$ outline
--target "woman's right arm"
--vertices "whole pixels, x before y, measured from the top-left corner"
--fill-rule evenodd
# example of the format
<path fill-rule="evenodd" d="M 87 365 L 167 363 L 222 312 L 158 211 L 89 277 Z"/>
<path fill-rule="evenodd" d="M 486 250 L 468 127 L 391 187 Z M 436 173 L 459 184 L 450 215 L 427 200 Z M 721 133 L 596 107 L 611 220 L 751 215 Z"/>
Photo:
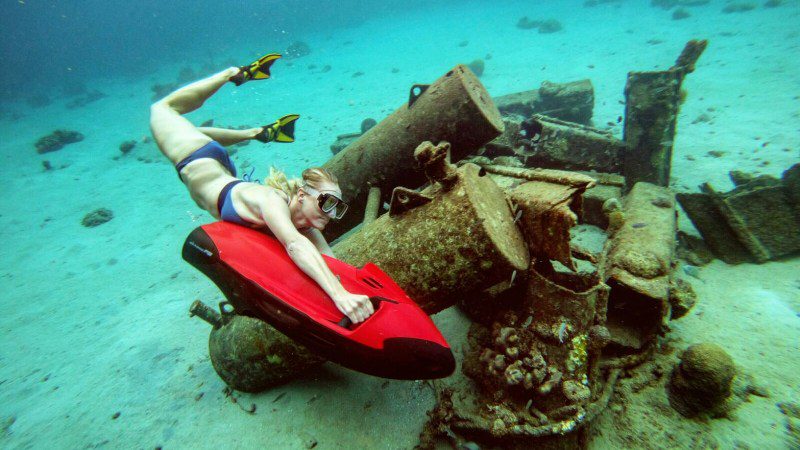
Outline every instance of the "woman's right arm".
<path fill-rule="evenodd" d="M 367 296 L 348 292 L 342 285 L 327 265 L 315 245 L 298 231 L 292 223 L 289 210 L 285 201 L 271 189 L 265 187 L 265 192 L 259 192 L 258 208 L 259 214 L 278 240 L 282 243 L 293 262 L 305 273 L 315 281 L 334 302 L 339 310 L 350 318 L 354 324 L 364 320 L 374 312 L 372 305 Z"/>

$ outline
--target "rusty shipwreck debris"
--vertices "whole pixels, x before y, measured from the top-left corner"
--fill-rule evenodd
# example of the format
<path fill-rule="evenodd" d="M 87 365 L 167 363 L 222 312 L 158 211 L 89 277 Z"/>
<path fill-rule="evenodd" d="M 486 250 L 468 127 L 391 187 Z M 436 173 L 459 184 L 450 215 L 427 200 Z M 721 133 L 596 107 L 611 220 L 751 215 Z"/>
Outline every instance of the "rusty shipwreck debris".
<path fill-rule="evenodd" d="M 620 370 L 610 367 L 603 373 L 600 367 L 601 350 L 611 339 L 605 324 L 609 287 L 599 280 L 597 271 L 574 273 L 555 270 L 552 260 L 574 269 L 569 230 L 576 223 L 583 193 L 595 180 L 585 174 L 547 169 L 530 169 L 483 164 L 482 168 L 503 188 L 516 211 L 515 217 L 531 252 L 532 263 L 530 268 L 480 294 L 475 294 L 459 304 L 473 320 L 463 367 L 464 377 L 451 387 L 437 390 L 438 402 L 421 437 L 421 448 L 432 448 L 438 440 L 445 439 L 457 446 L 472 441 L 481 446 L 498 446 L 504 448 L 583 448 L 587 440 L 586 425 L 606 406 Z"/>
<path fill-rule="evenodd" d="M 611 133 L 586 126 L 540 115 L 534 115 L 520 124 L 525 138 L 521 139 L 523 145 L 523 163 L 528 166 L 569 170 L 587 170 L 616 173 L 621 171 L 621 161 L 625 153 L 626 147 L 625 143 L 613 137 Z"/>
<path fill-rule="evenodd" d="M 668 186 L 671 169 L 671 160 L 677 117 L 681 101 L 681 85 L 686 75 L 694 71 L 696 62 L 707 46 L 707 40 L 691 40 L 687 44 L 673 67 L 665 71 L 643 72 L 629 72 L 625 90 L 626 102 L 624 132 L 624 139 L 629 148 L 624 160 L 623 174 L 627 181 L 628 189 L 642 180 L 661 186 Z"/>
<path fill-rule="evenodd" d="M 670 190 L 650 183 L 639 182 L 624 199 L 621 210 L 612 212 L 610 216 L 610 236 L 606 244 L 600 266 L 601 277 L 611 288 L 608 309 L 608 327 L 611 332 L 611 341 L 621 353 L 637 352 L 643 350 L 647 344 L 651 343 L 669 316 L 670 283 L 675 252 L 675 238 L 677 226 L 677 216 L 674 196 Z"/>
<path fill-rule="evenodd" d="M 494 98 L 495 103 L 503 116 L 516 115 L 526 119 L 534 114 L 540 114 L 563 120 L 591 126 L 594 103 L 594 89 L 589 78 L 577 81 L 564 83 L 557 83 L 546 81 L 542 82 L 539 89 L 519 92 Z"/>
<path fill-rule="evenodd" d="M 526 167 L 551 168 L 566 170 L 586 170 L 601 172 L 620 172 L 622 168 L 622 161 L 626 151 L 626 146 L 624 142 L 613 137 L 611 133 L 585 125 L 538 114 L 534 114 L 523 120 L 504 118 L 505 128 L 502 135 L 485 145 L 478 155 L 493 158 L 506 156 L 516 158 Z"/>
<path fill-rule="evenodd" d="M 500 114 L 482 84 L 466 66 L 458 65 L 430 85 L 415 85 L 410 100 L 368 131 L 326 163 L 324 167 L 337 175 L 344 195 L 351 206 L 351 212 L 340 221 L 330 223 L 325 230 L 325 236 L 330 241 L 340 236 L 361 221 L 369 186 L 380 188 L 385 202 L 394 188 L 401 185 L 411 188 L 419 188 L 425 181 L 423 174 L 415 170 L 416 164 L 413 154 L 414 149 L 423 141 L 449 141 L 453 147 L 452 160 L 457 160 L 495 138 L 503 131 L 503 124 Z"/>
<path fill-rule="evenodd" d="M 621 175 L 592 173 L 591 175 L 595 180 L 595 185 L 587 189 L 583 196 L 582 208 L 581 223 L 590 224 L 603 229 L 607 228 L 609 224 L 609 202 L 619 202 L 623 197 L 623 191 L 625 187 L 625 179 Z"/>
<path fill-rule="evenodd" d="M 528 266 L 529 254 L 520 232 L 515 225 L 504 193 L 477 165 L 467 164 L 456 170 L 448 161 L 449 143 L 440 143 L 437 147 L 426 141 L 414 153 L 432 184 L 420 192 L 399 188 L 395 190 L 389 214 L 384 214 L 335 245 L 334 250 L 340 260 L 359 267 L 370 260 L 391 276 L 427 313 L 432 314 L 452 305 L 460 298 L 472 292 L 482 290 L 502 280 L 507 280 L 514 271 L 524 271 Z"/>
<path fill-rule="evenodd" d="M 525 283 L 502 294 L 508 298 L 497 304 L 504 305 L 471 325 L 469 336 L 470 345 L 465 355 L 463 369 L 468 378 L 455 388 L 437 391 L 438 402 L 421 437 L 422 448 L 431 448 L 436 440 L 446 436 L 455 445 L 471 440 L 479 444 L 507 448 L 583 448 L 587 442 L 586 425 L 606 406 L 620 370 L 612 368 L 604 377 L 599 366 L 601 349 L 609 340 L 608 330 L 604 327 L 608 287 L 593 276 L 557 273 L 545 260 L 528 269 Z"/>
<path fill-rule="evenodd" d="M 522 92 L 498 98 L 496 102 L 503 115 L 505 129 L 502 134 L 479 150 L 477 154 L 491 159 L 500 157 L 518 160 L 521 166 L 570 170 L 580 170 L 623 175 L 627 181 L 624 191 L 629 190 L 637 181 L 646 181 L 663 186 L 668 186 L 677 115 L 685 93 L 681 91 L 681 84 L 686 75 L 694 70 L 695 64 L 707 45 L 706 40 L 692 40 L 687 43 L 674 66 L 665 71 L 645 72 L 630 72 L 625 89 L 626 103 L 623 140 L 616 139 L 610 132 L 591 127 L 591 113 L 577 116 L 559 115 L 559 111 L 572 109 L 573 98 L 568 93 L 584 92 L 576 95 L 574 99 L 593 99 L 590 82 L 581 82 L 584 88 L 567 83 L 556 88 L 562 94 L 550 97 L 551 105 L 561 105 L 551 109 L 535 107 L 544 89 Z M 500 164 L 512 165 L 506 161 Z"/>
<path fill-rule="evenodd" d="M 255 393 L 286 382 L 308 369 L 324 362 L 323 360 L 261 320 L 235 314 L 227 309 L 225 301 L 220 306 L 220 314 L 197 299 L 190 307 L 190 316 L 197 316 L 213 326 L 209 338 L 209 353 L 212 365 L 219 376 L 228 386 L 239 391 Z"/>
<path fill-rule="evenodd" d="M 570 245 L 570 229 L 577 224 L 582 205 L 583 192 L 594 185 L 594 178 L 578 173 L 548 169 L 531 169 L 481 164 L 482 169 L 487 172 L 498 185 L 504 188 L 511 203 L 516 223 L 522 232 L 533 258 L 558 261 L 570 269 L 575 270 Z"/>
<path fill-rule="evenodd" d="M 769 176 L 752 177 L 731 171 L 730 175 L 736 187 L 727 193 L 716 192 L 708 182 L 700 186 L 701 193 L 682 193 L 677 195 L 678 200 L 694 225 L 715 255 L 727 263 L 764 262 L 800 251 L 800 184 L 800 164 L 796 164 L 784 172 L 781 179 Z"/>

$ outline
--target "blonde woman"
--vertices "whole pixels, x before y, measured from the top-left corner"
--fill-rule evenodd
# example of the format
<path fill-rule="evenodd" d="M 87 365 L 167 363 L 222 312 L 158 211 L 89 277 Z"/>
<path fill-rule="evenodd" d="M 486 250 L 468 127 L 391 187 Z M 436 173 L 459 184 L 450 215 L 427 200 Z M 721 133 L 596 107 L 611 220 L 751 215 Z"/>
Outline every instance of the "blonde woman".
<path fill-rule="evenodd" d="M 163 154 L 171 160 L 194 201 L 216 218 L 252 227 L 267 229 L 282 243 L 294 263 L 320 286 L 334 302 L 340 311 L 356 323 L 363 321 L 374 312 L 367 296 L 347 292 L 325 263 L 320 253 L 333 256 L 331 249 L 320 232 L 330 220 L 341 218 L 347 208 L 335 176 L 323 168 L 311 168 L 304 171 L 301 179 L 289 180 L 280 172 L 272 171 L 265 185 L 244 181 L 236 177 L 236 171 L 224 146 L 254 138 L 263 142 L 293 142 L 294 122 L 300 116 L 288 115 L 267 126 L 244 130 L 233 130 L 214 128 L 197 128 L 181 115 L 197 109 L 228 81 L 238 85 L 248 81 L 269 78 L 269 68 L 280 55 L 270 54 L 242 68 L 232 67 L 181 88 L 151 106 L 150 126 L 156 142 Z"/>

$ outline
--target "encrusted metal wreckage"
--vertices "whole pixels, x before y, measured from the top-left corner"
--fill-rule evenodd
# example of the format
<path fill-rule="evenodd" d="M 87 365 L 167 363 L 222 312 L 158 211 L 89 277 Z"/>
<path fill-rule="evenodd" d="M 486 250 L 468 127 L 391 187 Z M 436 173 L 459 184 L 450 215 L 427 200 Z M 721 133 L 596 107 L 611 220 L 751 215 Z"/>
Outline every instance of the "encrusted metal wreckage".
<path fill-rule="evenodd" d="M 694 302 L 691 287 L 676 276 L 677 201 L 668 186 L 677 115 L 681 101 L 681 84 L 705 48 L 706 41 L 689 41 L 673 68 L 656 72 L 631 72 L 627 78 L 623 140 L 590 126 L 595 93 L 589 80 L 561 84 L 545 82 L 540 89 L 492 99 L 467 67 L 459 65 L 431 85 L 415 85 L 408 102 L 341 150 L 325 166 L 338 175 L 344 193 L 353 204 L 350 220 L 326 230 L 328 238 L 340 238 L 333 247 L 339 259 L 357 266 L 372 261 L 389 274 L 429 315 L 457 304 L 472 320 L 463 359 L 463 375 L 436 384 L 438 401 L 421 437 L 421 447 L 430 448 L 443 439 L 458 447 L 468 442 L 505 448 L 582 448 L 588 443 L 588 426 L 608 403 L 622 369 L 646 360 L 668 321 L 684 315 Z M 719 194 L 706 184 L 702 193 L 677 197 L 713 250 L 732 259 L 761 261 L 799 249 L 800 242 L 775 242 L 759 229 L 763 208 L 784 211 L 786 229 L 798 230 L 798 165 L 780 180 L 746 179 L 731 193 Z M 576 242 L 575 226 L 595 226 L 602 244 L 591 249 Z M 388 213 L 379 213 L 388 199 Z"/>

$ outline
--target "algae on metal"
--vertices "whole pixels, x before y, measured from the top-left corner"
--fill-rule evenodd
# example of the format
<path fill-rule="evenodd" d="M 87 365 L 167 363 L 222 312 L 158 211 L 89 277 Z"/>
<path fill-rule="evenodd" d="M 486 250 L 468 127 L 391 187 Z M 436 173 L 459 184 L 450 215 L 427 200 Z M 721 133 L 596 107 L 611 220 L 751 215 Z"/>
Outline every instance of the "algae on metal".
<path fill-rule="evenodd" d="M 455 177 L 450 188 L 446 191 L 440 182 L 427 187 L 421 194 L 432 196 L 431 201 L 396 215 L 385 214 L 335 245 L 334 252 L 344 261 L 357 267 L 372 261 L 389 275 L 430 315 L 452 305 L 460 298 L 470 293 L 481 290 L 510 277 L 514 271 L 522 271 L 528 267 L 529 254 L 520 232 L 515 225 L 504 192 L 476 165 L 467 164 L 452 173 Z"/>
<path fill-rule="evenodd" d="M 608 287 L 592 277 L 557 274 L 544 265 L 530 268 L 524 284 L 503 294 L 510 297 L 485 320 L 471 325 L 463 370 L 469 379 L 446 390 L 438 391 L 438 403 L 422 437 L 423 444 L 433 441 L 436 435 L 446 435 L 457 441 L 474 440 L 480 445 L 498 445 L 504 448 L 584 448 L 587 440 L 586 425 L 606 406 L 619 371 L 612 370 L 606 378 L 601 375 L 599 367 L 600 352 L 607 339 L 607 331 L 603 328 Z"/>
<path fill-rule="evenodd" d="M 796 164 L 783 173 L 781 180 L 770 176 L 753 177 L 737 172 L 729 173 L 737 187 L 725 193 L 718 192 L 708 183 L 701 184 L 701 193 L 683 193 L 676 196 L 690 219 L 716 256 L 725 261 L 733 264 L 748 261 L 763 262 L 800 251 L 800 198 L 797 180 L 800 176 L 800 164 Z"/>
<path fill-rule="evenodd" d="M 707 40 L 691 40 L 686 45 L 674 66 L 665 71 L 645 72 L 629 72 L 625 90 L 626 103 L 624 129 L 624 139 L 629 148 L 624 158 L 623 171 L 629 188 L 641 181 L 649 182 L 661 186 L 668 186 L 671 169 L 671 159 L 677 119 L 681 101 L 681 85 L 686 75 L 694 71 L 696 62 L 706 48 Z"/>
<path fill-rule="evenodd" d="M 285 383 L 313 367 L 320 365 L 324 360 L 264 322 L 254 318 L 225 312 L 218 314 L 197 300 L 190 309 L 191 315 L 196 315 L 211 324 L 212 328 L 209 338 L 209 353 L 212 365 L 219 376 L 228 386 L 239 391 L 256 393 L 277 385 Z"/>
<path fill-rule="evenodd" d="M 537 114 L 521 123 L 521 129 L 525 134 L 525 138 L 521 140 L 526 150 L 524 161 L 526 166 L 567 170 L 591 170 L 601 172 L 619 172 L 622 166 L 621 162 L 626 150 L 626 143 L 613 137 L 611 133 L 586 126 Z"/>
<path fill-rule="evenodd" d="M 600 269 L 602 278 L 611 288 L 608 320 L 613 342 L 623 348 L 639 350 L 652 341 L 669 315 L 669 292 L 675 254 L 675 238 L 677 227 L 677 214 L 674 196 L 670 190 L 650 183 L 641 182 L 636 184 L 625 198 L 622 211 L 618 211 L 624 218 L 620 223 L 615 224 L 604 250 Z"/>

